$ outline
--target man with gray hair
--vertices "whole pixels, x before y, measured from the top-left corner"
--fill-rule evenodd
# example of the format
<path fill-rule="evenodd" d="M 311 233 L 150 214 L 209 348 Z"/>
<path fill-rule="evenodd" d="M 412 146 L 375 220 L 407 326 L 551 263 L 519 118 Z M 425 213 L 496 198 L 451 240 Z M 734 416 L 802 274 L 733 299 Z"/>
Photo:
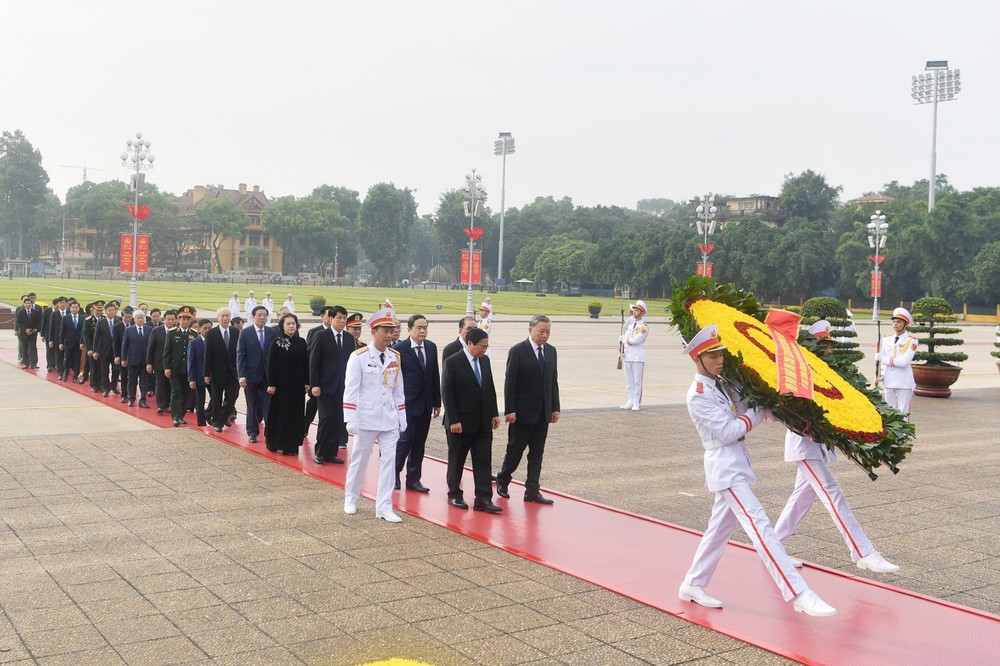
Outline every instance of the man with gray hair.
<path fill-rule="evenodd" d="M 222 432 L 224 426 L 231 426 L 233 422 L 230 416 L 235 413 L 235 406 L 239 391 L 236 354 L 239 332 L 231 326 L 231 310 L 227 307 L 222 307 L 217 312 L 218 325 L 210 330 L 205 337 L 204 382 L 209 388 L 211 399 L 211 412 L 209 422 L 217 432 Z"/>
<path fill-rule="evenodd" d="M 528 462 L 524 501 L 547 505 L 553 504 L 553 500 L 544 497 L 540 491 L 540 475 L 545 443 L 549 424 L 559 421 L 560 411 L 556 349 L 547 343 L 551 330 L 551 320 L 545 315 L 534 315 L 529 322 L 528 338 L 512 347 L 508 354 L 505 382 L 505 419 L 510 429 L 506 454 L 501 470 L 497 475 L 496 486 L 498 497 L 509 498 L 508 485 L 526 450 Z"/>
<path fill-rule="evenodd" d="M 122 336 L 122 341 L 120 361 L 122 367 L 126 372 L 126 377 L 122 392 L 129 406 L 134 406 L 138 395 L 139 408 L 147 408 L 146 395 L 149 388 L 149 375 L 146 371 L 146 359 L 149 342 L 152 332 L 152 327 L 147 324 L 145 314 L 141 309 L 134 312 L 134 326 L 125 327 Z"/>

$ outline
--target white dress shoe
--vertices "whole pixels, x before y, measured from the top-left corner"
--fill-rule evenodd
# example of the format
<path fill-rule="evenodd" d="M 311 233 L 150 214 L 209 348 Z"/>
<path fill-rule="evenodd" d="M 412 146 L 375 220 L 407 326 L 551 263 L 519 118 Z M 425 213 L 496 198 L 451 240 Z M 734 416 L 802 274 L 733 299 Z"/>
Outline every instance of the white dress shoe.
<path fill-rule="evenodd" d="M 350 503 L 345 503 L 344 508 L 344 512 L 349 515 L 353 515 L 357 513 L 357 509 L 356 504 Z"/>
<path fill-rule="evenodd" d="M 876 551 L 862 558 L 856 562 L 857 568 L 864 569 L 880 573 L 893 573 L 899 571 L 900 567 L 885 560 L 879 552 Z"/>
<path fill-rule="evenodd" d="M 628 402 L 620 407 L 620 409 L 624 410 L 628 410 L 632 409 L 633 406 L 631 402 Z"/>
<path fill-rule="evenodd" d="M 636 412 L 640 411 L 641 410 L 640 406 L 636 405 L 631 407 L 631 411 Z"/>
<path fill-rule="evenodd" d="M 798 569 L 803 567 L 803 562 L 797 559 L 789 557 L 791 563 L 794 568 Z"/>
<path fill-rule="evenodd" d="M 376 512 L 376 518 L 382 519 L 390 523 L 401 523 L 402 519 L 396 514 L 390 510 L 383 512 Z"/>
<path fill-rule="evenodd" d="M 722 602 L 708 595 L 703 588 L 696 586 L 686 584 L 682 584 L 679 590 L 679 599 L 683 601 L 690 601 L 709 608 L 722 608 Z"/>
<path fill-rule="evenodd" d="M 822 600 L 816 593 L 809 589 L 793 598 L 793 606 L 795 611 L 816 617 L 829 617 L 837 615 L 837 610 Z"/>

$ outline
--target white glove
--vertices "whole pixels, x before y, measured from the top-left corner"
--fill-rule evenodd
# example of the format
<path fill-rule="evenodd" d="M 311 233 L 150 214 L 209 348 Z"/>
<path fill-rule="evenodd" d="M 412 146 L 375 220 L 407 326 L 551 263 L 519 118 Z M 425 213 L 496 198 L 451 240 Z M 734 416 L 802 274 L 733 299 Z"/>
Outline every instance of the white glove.
<path fill-rule="evenodd" d="M 357 422 L 353 421 L 348 421 L 350 422 L 346 422 L 346 427 L 348 434 L 356 436 L 357 434 Z"/>

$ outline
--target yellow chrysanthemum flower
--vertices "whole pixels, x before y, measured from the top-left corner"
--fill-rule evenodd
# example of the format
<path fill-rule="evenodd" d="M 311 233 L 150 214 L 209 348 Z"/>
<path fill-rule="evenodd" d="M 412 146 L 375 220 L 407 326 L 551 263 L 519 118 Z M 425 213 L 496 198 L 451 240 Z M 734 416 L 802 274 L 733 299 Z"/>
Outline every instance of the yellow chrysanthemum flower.
<path fill-rule="evenodd" d="M 774 390 L 778 390 L 778 382 L 774 342 L 765 324 L 727 305 L 712 300 L 698 300 L 691 303 L 688 308 L 700 327 L 716 323 L 723 343 L 735 355 L 741 352 L 744 365 Z M 869 399 L 849 384 L 818 357 L 807 350 L 801 349 L 813 372 L 814 388 L 814 401 L 825 410 L 827 419 L 832 427 L 857 441 L 874 442 L 885 437 L 885 428 L 882 417 Z"/>

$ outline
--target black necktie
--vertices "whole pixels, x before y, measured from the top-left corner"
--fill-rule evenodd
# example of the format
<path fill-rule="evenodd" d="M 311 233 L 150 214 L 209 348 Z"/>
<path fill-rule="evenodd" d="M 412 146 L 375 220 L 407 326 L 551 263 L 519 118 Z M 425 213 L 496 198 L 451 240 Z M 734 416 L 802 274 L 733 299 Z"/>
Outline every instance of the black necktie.
<path fill-rule="evenodd" d="M 422 346 L 418 346 L 416 349 L 418 358 L 422 368 L 426 369 L 426 360 L 424 356 Z"/>
<path fill-rule="evenodd" d="M 338 348 L 338 350 L 343 350 L 341 332 L 337 332 L 336 335 L 336 340 Z"/>
<path fill-rule="evenodd" d="M 537 349 L 537 358 L 540 370 L 544 373 L 544 369 L 545 361 L 543 351 L 541 345 Z"/>
<path fill-rule="evenodd" d="M 228 350 L 229 346 L 230 341 L 228 327 L 223 329 L 223 336 L 225 345 Z"/>
<path fill-rule="evenodd" d="M 899 336 L 897 335 L 894 340 L 894 345 L 897 344 L 898 344 Z"/>
<path fill-rule="evenodd" d="M 385 355 L 383 351 L 379 356 L 381 365 L 382 364 L 383 366 L 385 362 Z"/>

